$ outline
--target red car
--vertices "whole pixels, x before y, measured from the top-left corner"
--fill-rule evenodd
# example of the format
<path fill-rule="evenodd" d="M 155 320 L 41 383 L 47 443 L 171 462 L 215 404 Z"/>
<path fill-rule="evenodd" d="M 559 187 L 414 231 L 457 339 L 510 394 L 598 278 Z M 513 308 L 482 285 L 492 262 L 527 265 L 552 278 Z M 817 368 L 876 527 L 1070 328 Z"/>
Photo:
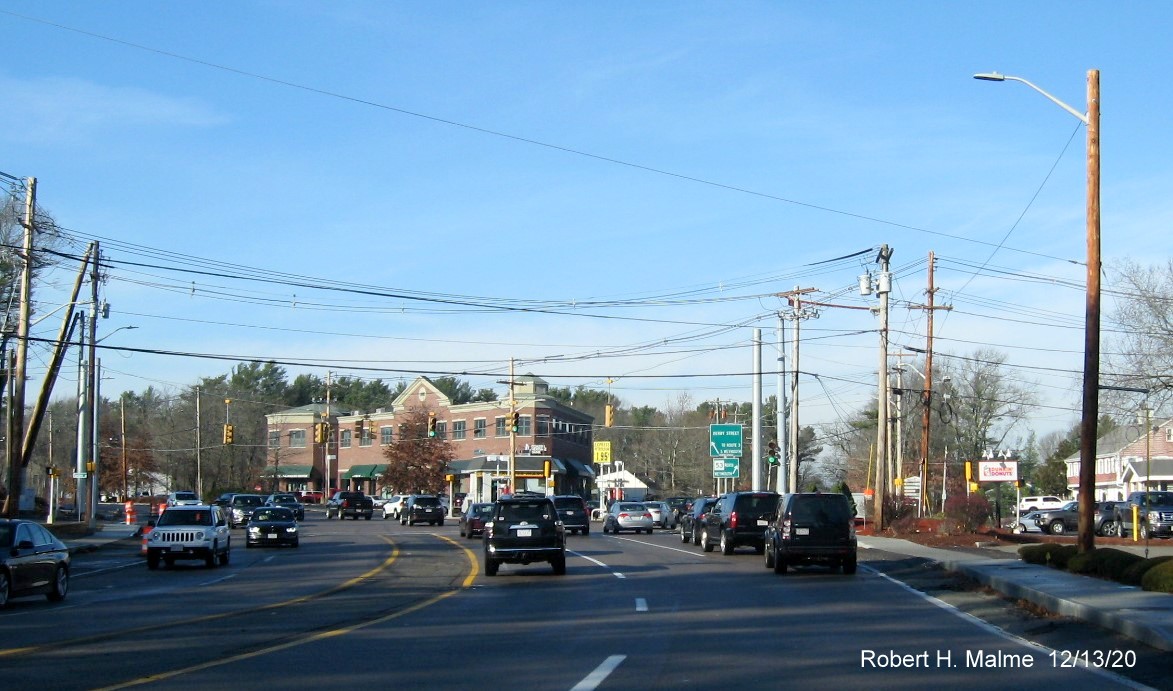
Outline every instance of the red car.
<path fill-rule="evenodd" d="M 483 534 L 486 520 L 491 516 L 493 505 L 492 503 L 472 503 L 468 508 L 461 516 L 459 520 L 459 526 L 460 536 L 472 539 L 479 534 Z"/>
<path fill-rule="evenodd" d="M 322 492 L 318 491 L 302 491 L 294 493 L 302 503 L 312 503 L 314 504 L 321 503 L 322 499 Z"/>

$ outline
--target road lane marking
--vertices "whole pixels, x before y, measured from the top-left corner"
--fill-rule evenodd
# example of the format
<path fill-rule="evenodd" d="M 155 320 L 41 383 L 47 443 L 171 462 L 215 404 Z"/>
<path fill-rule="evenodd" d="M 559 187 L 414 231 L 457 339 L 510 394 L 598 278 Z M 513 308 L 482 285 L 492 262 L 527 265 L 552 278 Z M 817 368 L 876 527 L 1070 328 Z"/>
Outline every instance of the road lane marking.
<path fill-rule="evenodd" d="M 220 658 L 180 669 L 155 674 L 121 683 L 100 688 L 94 691 L 111 691 L 143 685 L 254 658 L 307 644 L 345 635 L 416 612 L 453 596 L 470 587 L 477 574 L 476 559 L 472 552 L 447 536 L 435 535 L 440 538 L 463 550 L 469 558 L 471 564 L 470 571 L 462 582 L 461 589 L 444 592 L 398 611 L 363 622 L 309 634 L 280 644 L 224 658 Z M 394 555 L 398 555 L 397 547 Z"/>
<path fill-rule="evenodd" d="M 627 655 L 612 655 L 605 660 L 589 674 L 571 689 L 571 691 L 592 691 L 598 687 L 625 659 Z"/>
<path fill-rule="evenodd" d="M 116 636 L 120 637 L 172 627 L 202 623 L 244 614 L 264 611 L 303 603 L 349 589 L 387 569 L 400 555 L 400 549 L 389 537 L 381 536 L 382 540 L 392 546 L 392 553 L 382 563 L 366 572 L 325 590 L 297 597 L 290 600 L 212 614 L 171 622 L 144 625 L 111 633 L 106 633 L 21 648 L 0 649 L 0 658 L 37 652 L 44 650 L 103 640 Z M 169 592 L 173 589 L 166 589 L 160 592 Z"/>
<path fill-rule="evenodd" d="M 635 601 L 636 612 L 648 612 L 648 607 L 647 602 L 645 598 L 636 598 Z"/>
<path fill-rule="evenodd" d="M 226 581 L 236 577 L 238 574 L 234 573 L 218 578 L 217 578 L 197 584 L 197 587 L 207 586 Z"/>
<path fill-rule="evenodd" d="M 616 536 L 612 539 L 624 540 L 644 545 L 688 555 L 700 559 L 705 559 L 702 553 L 698 553 L 694 551 L 674 547 L 630 538 L 623 538 Z"/>

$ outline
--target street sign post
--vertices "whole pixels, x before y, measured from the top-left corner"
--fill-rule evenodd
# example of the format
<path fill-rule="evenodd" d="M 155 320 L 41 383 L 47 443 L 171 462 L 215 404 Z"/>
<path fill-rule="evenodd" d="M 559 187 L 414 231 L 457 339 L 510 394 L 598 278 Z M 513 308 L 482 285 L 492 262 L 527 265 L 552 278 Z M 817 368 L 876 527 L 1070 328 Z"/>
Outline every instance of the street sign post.
<path fill-rule="evenodd" d="M 713 468 L 713 478 L 739 478 L 739 458 L 731 457 L 712 458 Z"/>
<path fill-rule="evenodd" d="M 739 424 L 710 424 L 710 457 L 735 457 L 740 458 L 743 454 L 743 445 L 742 438 L 743 426 Z"/>

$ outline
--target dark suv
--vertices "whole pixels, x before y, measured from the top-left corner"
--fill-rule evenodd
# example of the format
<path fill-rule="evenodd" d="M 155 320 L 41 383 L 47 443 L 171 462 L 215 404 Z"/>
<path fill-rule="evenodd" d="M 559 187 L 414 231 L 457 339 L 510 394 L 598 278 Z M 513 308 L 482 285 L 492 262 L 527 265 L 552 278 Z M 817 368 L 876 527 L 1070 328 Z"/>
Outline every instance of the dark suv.
<path fill-rule="evenodd" d="M 588 535 L 590 530 L 590 512 L 584 499 L 577 495 L 555 495 L 552 499 L 565 530 L 574 533 Z"/>
<path fill-rule="evenodd" d="M 1078 530 L 1079 514 L 1078 503 L 1072 500 L 1059 509 L 1043 510 L 1036 512 L 1034 521 L 1042 531 L 1058 535 L 1068 531 Z"/>
<path fill-rule="evenodd" d="M 854 513 L 847 496 L 839 493 L 801 493 L 785 495 L 781 498 L 776 516 L 771 521 L 765 536 L 765 566 L 773 569 L 776 574 L 784 574 L 790 564 L 825 563 L 835 568 L 841 567 L 844 574 L 855 574 L 857 567 L 857 545 L 854 522 Z"/>
<path fill-rule="evenodd" d="M 732 554 L 736 547 L 746 545 L 753 546 L 758 554 L 763 553 L 765 531 L 778 506 L 779 494 L 767 491 L 745 491 L 729 493 L 721 496 L 715 506 L 704 516 L 701 529 L 700 544 L 704 551 L 711 552 L 717 543 L 724 555 Z"/>
<path fill-rule="evenodd" d="M 432 525 L 444 526 L 445 510 L 438 496 L 432 495 L 410 495 L 401 511 L 400 518 L 401 525 L 413 526 L 418 522 L 427 522 Z"/>
<path fill-rule="evenodd" d="M 698 497 L 692 501 L 681 515 L 679 523 L 679 529 L 682 543 L 691 542 L 696 545 L 700 545 L 700 529 L 704 514 L 717 502 L 718 497 Z"/>
<path fill-rule="evenodd" d="M 565 540 L 565 531 L 553 501 L 548 497 L 537 495 L 505 495 L 497 499 L 485 524 L 483 537 L 484 553 L 484 576 L 495 576 L 501 563 L 514 563 L 527 564 L 537 561 L 548 561 L 556 575 L 564 575 L 566 571 Z"/>

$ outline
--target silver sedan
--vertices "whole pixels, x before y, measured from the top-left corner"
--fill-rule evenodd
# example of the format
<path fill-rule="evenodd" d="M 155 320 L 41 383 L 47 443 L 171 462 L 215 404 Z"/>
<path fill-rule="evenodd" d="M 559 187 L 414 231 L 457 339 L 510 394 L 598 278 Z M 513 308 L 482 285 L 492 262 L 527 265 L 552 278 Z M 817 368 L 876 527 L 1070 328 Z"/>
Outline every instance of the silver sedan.
<path fill-rule="evenodd" d="M 603 533 L 611 532 L 617 534 L 623 530 L 630 530 L 638 533 L 643 531 L 651 535 L 654 524 L 652 514 L 643 503 L 636 502 L 616 501 L 611 506 L 603 521 Z"/>

